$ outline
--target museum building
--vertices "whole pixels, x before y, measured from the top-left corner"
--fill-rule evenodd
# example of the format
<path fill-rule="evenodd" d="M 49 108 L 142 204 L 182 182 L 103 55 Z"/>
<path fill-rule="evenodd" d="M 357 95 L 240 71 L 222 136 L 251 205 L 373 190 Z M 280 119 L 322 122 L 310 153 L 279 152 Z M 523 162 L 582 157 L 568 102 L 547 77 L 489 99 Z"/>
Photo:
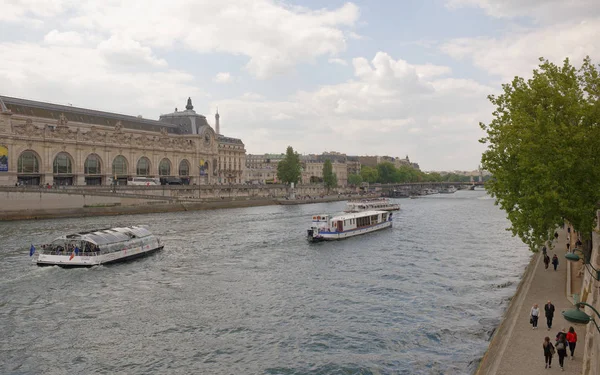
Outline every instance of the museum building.
<path fill-rule="evenodd" d="M 0 96 L 0 185 L 105 185 L 113 183 L 124 184 L 139 176 L 155 178 L 165 182 L 171 180 L 181 181 L 185 184 L 205 184 L 242 183 L 245 166 L 245 146 L 240 139 L 220 135 L 220 114 L 215 114 L 215 130 L 211 127 L 204 116 L 195 112 L 190 97 L 184 110 L 162 115 L 158 121 L 132 116 L 10 97 Z"/>

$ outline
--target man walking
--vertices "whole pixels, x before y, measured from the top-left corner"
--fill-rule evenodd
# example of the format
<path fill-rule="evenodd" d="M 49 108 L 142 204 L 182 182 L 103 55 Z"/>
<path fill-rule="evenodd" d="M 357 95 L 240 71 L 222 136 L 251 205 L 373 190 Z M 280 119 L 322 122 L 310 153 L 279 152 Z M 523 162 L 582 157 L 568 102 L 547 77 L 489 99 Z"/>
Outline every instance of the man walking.
<path fill-rule="evenodd" d="M 552 326 L 553 317 L 554 315 L 555 307 L 551 302 L 549 299 L 547 303 L 544 307 L 545 313 L 545 315 L 547 320 L 547 324 L 548 330 L 550 330 Z"/>

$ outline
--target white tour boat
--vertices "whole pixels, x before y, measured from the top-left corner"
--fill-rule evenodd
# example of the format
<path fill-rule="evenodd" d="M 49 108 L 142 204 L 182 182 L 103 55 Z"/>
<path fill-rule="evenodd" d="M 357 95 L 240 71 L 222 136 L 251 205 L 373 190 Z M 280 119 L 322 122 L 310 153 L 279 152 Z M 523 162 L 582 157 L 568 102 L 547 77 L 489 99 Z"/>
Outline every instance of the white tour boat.
<path fill-rule="evenodd" d="M 346 208 L 344 212 L 357 212 L 374 210 L 381 211 L 395 211 L 400 210 L 400 205 L 396 203 L 392 203 L 388 198 L 364 198 L 366 199 L 349 200 Z"/>
<path fill-rule="evenodd" d="M 349 213 L 338 216 L 331 217 L 328 215 L 313 215 L 311 228 L 307 230 L 308 239 L 313 242 L 342 239 L 392 227 L 392 217 L 393 213 L 385 211 L 364 211 L 356 213 Z"/>
<path fill-rule="evenodd" d="M 140 226 L 110 228 L 72 234 L 61 236 L 48 245 L 42 245 L 36 250 L 32 245 L 30 255 L 37 252 L 35 260 L 38 265 L 56 265 L 64 267 L 83 266 L 91 266 L 119 262 L 147 255 L 163 248 L 162 242 L 147 229 Z"/>

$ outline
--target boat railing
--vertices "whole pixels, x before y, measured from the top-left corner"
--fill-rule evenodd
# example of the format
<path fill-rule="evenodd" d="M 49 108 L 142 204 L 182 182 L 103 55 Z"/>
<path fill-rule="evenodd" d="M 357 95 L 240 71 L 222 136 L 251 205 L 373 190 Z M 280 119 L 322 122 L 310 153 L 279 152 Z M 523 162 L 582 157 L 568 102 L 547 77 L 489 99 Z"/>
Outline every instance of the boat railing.
<path fill-rule="evenodd" d="M 73 251 L 67 251 L 47 250 L 41 250 L 40 249 L 39 254 L 44 255 L 71 255 Z M 78 256 L 95 256 L 100 255 L 100 252 L 89 252 L 79 251 Z"/>

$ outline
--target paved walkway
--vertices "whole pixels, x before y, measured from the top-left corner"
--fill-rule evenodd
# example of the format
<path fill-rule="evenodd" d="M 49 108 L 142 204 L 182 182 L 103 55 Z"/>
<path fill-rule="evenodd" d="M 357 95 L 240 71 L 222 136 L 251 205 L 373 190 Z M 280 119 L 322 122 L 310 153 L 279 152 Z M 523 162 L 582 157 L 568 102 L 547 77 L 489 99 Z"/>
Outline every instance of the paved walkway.
<path fill-rule="evenodd" d="M 573 325 L 578 335 L 578 344 L 575 350 L 575 359 L 565 358 L 564 372 L 560 370 L 557 353 L 553 357 L 551 369 L 545 369 L 542 345 L 544 337 L 548 336 L 554 345 L 556 333 L 563 328 L 568 329 L 572 324 L 565 320 L 560 312 L 573 308 L 571 302 L 566 298 L 567 261 L 564 256 L 566 252 L 566 230 L 559 230 L 559 239 L 553 243 L 555 248 L 548 250 L 548 254 L 552 259 L 553 254 L 557 254 L 559 262 L 558 270 L 554 272 L 552 264 L 545 270 L 541 252 L 535 255 L 532 261 L 531 268 L 525 272 L 524 279 L 497 334 L 492 341 L 480 368 L 478 374 L 485 375 L 518 375 L 523 374 L 530 375 L 556 373 L 573 374 L 580 374 L 582 366 L 584 331 L 581 325 Z M 549 299 L 556 307 L 552 328 L 548 332 L 544 310 L 544 306 Z M 540 307 L 540 316 L 537 330 L 533 330 L 529 323 L 530 309 L 536 302 Z"/>

